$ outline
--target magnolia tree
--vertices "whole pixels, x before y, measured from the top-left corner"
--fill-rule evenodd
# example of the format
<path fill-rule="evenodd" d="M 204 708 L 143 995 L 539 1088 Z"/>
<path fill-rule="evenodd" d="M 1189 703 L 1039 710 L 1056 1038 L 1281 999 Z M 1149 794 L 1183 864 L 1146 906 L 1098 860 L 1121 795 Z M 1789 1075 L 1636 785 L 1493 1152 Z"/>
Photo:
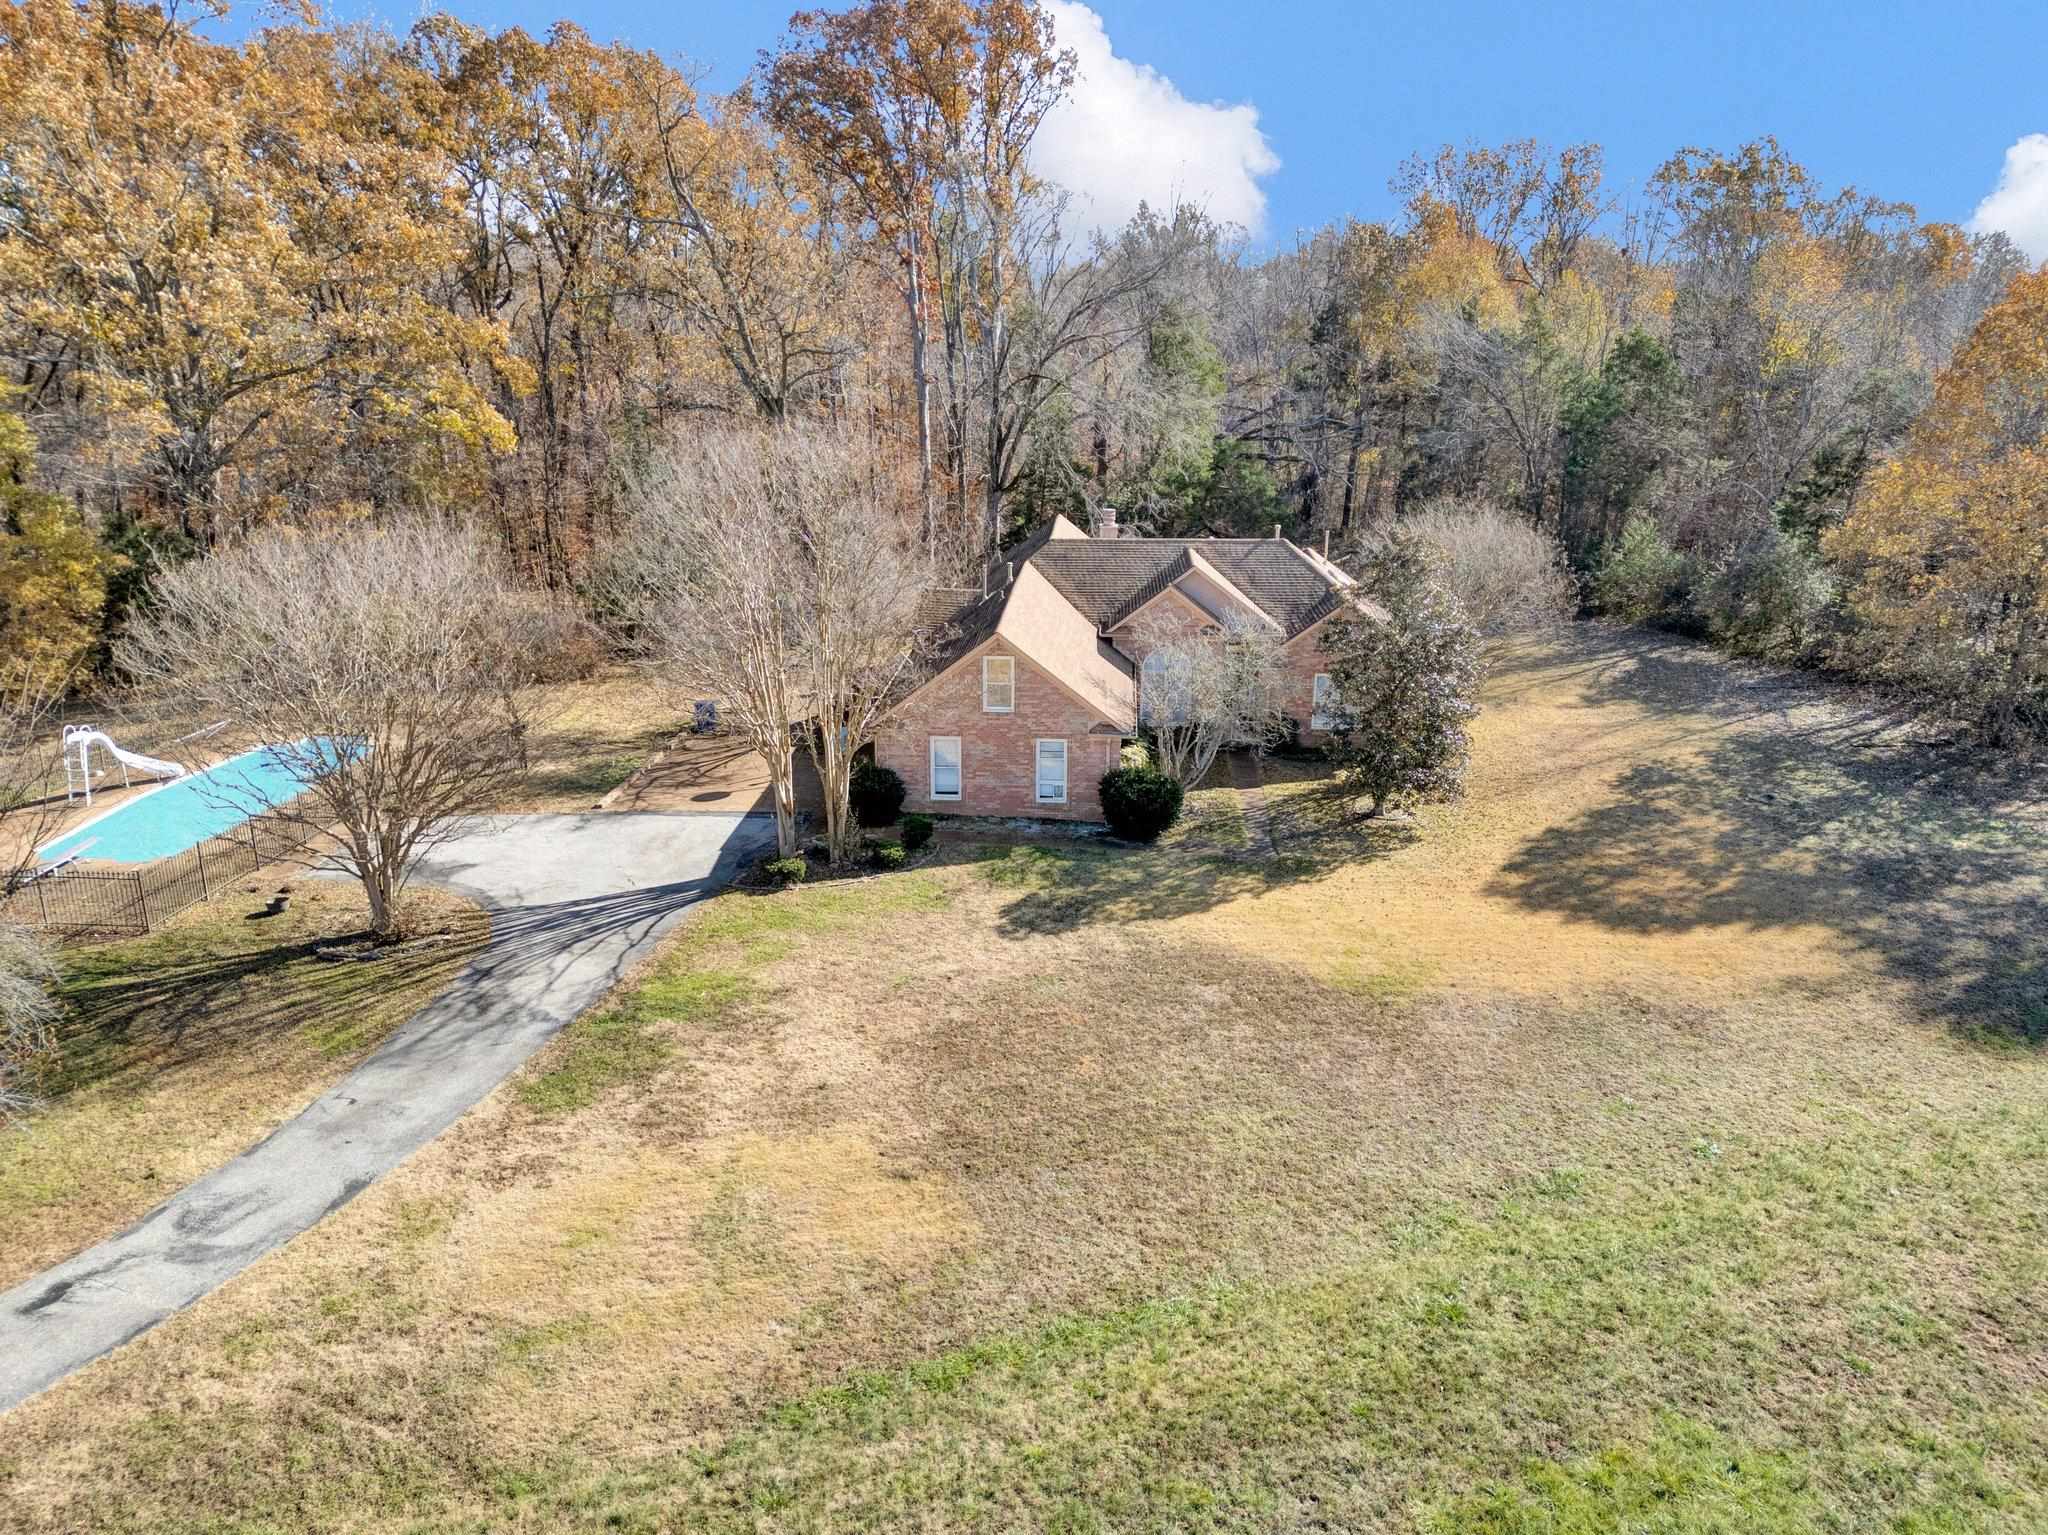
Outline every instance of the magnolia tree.
<path fill-rule="evenodd" d="M 345 872 L 362 882 L 377 935 L 396 933 L 396 899 L 420 859 L 472 814 L 492 808 L 525 771 L 538 682 L 569 627 L 559 610 L 515 583 L 474 528 L 421 518 L 325 535 L 277 530 L 160 574 L 153 608 L 137 616 L 116 655 L 138 684 L 195 718 L 221 719 L 265 744 L 287 774 L 223 777 L 207 791 L 295 830 L 301 861 Z"/>
<path fill-rule="evenodd" d="M 1367 560 L 1360 587 L 1384 606 L 1391 617 L 1385 622 L 1361 613 L 1346 613 L 1326 624 L 1321 642 L 1334 693 L 1324 712 L 1333 717 L 1331 750 L 1344 778 L 1367 796 L 1371 816 L 1399 797 L 1452 797 L 1460 792 L 1469 756 L 1468 723 L 1477 714 L 1476 692 L 1480 676 L 1480 637 L 1436 574 L 1435 559 L 1420 545 L 1398 534 Z"/>
<path fill-rule="evenodd" d="M 1152 735 L 1158 768 L 1187 788 L 1204 779 L 1222 749 L 1243 745 L 1259 746 L 1274 738 L 1282 727 L 1287 677 L 1280 651 L 1281 638 L 1272 625 L 1246 618 L 1199 631 L 1180 626 L 1141 627 L 1136 639 L 1146 658 L 1141 666 L 1140 721 Z"/>
<path fill-rule="evenodd" d="M 863 441 L 841 431 L 785 422 L 764 428 L 697 431 L 657 457 L 634 488 L 632 516 L 609 575 L 614 603 L 641 655 L 668 684 L 690 696 L 716 698 L 722 717 L 768 764 L 781 856 L 797 852 L 793 742 L 805 738 L 823 787 L 827 846 L 835 863 L 853 853 L 860 833 L 850 810 L 850 775 L 856 752 L 871 740 L 886 710 L 911 685 L 919 661 L 913 635 L 923 568 L 897 535 L 906 523 L 902 496 Z"/>

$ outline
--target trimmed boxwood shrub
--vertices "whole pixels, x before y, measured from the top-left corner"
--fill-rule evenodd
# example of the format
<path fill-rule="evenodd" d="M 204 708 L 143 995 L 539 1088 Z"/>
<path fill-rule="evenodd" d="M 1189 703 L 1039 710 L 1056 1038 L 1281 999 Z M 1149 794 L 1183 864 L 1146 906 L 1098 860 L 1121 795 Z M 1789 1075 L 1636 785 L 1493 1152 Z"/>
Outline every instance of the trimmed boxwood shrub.
<path fill-rule="evenodd" d="M 768 860 L 763 865 L 765 872 L 786 886 L 801 884 L 809 873 L 809 865 L 806 858 L 801 855 Z"/>
<path fill-rule="evenodd" d="M 913 813 L 902 818 L 902 846 L 909 852 L 914 852 L 931 842 L 935 831 L 935 822 L 931 816 Z"/>
<path fill-rule="evenodd" d="M 1182 785 L 1169 776 L 1150 768 L 1121 767 L 1103 776 L 1099 785 L 1105 820 L 1116 835 L 1131 841 L 1151 842 L 1172 825 L 1179 815 L 1183 797 Z"/>
<path fill-rule="evenodd" d="M 903 864 L 907 855 L 904 847 L 900 842 L 886 841 L 877 845 L 873 850 L 871 856 L 875 867 L 884 870 L 898 868 Z"/>
<path fill-rule="evenodd" d="M 894 770 L 876 764 L 872 759 L 863 757 L 854 763 L 849 776 L 849 803 L 859 825 L 872 828 L 893 824 L 898 818 L 907 793 L 905 782 Z"/>

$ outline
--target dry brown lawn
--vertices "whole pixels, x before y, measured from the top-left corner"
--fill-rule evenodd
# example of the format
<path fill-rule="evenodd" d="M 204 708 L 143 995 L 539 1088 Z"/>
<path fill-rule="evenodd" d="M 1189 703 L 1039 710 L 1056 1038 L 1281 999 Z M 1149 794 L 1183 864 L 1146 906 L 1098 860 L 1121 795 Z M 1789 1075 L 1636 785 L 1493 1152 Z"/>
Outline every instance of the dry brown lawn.
<path fill-rule="evenodd" d="M 1277 859 L 1246 859 L 1216 806 L 1180 844 L 1148 852 L 949 841 L 897 874 L 711 902 L 647 972 L 421 1155 L 225 1290 L 10 1415 L 0 1456 L 0 1525 L 26 1530 L 1323 1529 L 1474 1531 L 2024 1530 L 2048 1525 L 2048 1265 L 2039 1200 L 2048 1152 L 2048 977 L 2041 958 L 2048 834 L 2039 806 L 1811 686 L 1656 638 L 1588 629 L 1514 651 L 1492 677 L 1467 802 L 1365 827 L 1306 772 L 1269 765 Z"/>
<path fill-rule="evenodd" d="M 443 892 L 419 891 L 408 897 L 405 924 L 423 946 L 369 961 L 323 961 L 314 951 L 365 930 L 366 906 L 359 887 L 272 867 L 213 901 L 192 908 L 149 937 L 73 947 L 62 952 L 62 1052 L 58 1067 L 41 1082 L 47 1108 L 0 1137 L 0 1290 L 124 1228 L 183 1185 L 228 1160 L 305 1106 L 444 985 L 487 935 L 488 921 L 476 907 Z M 284 888 L 291 894 L 281 913 L 264 915 Z"/>
<path fill-rule="evenodd" d="M 590 678 L 544 688 L 535 702 L 541 723 L 531 743 L 531 765 L 524 782 L 498 808 L 508 811 L 588 811 L 670 741 L 687 723 L 670 691 L 655 685 L 645 673 L 631 667 L 613 666 Z"/>

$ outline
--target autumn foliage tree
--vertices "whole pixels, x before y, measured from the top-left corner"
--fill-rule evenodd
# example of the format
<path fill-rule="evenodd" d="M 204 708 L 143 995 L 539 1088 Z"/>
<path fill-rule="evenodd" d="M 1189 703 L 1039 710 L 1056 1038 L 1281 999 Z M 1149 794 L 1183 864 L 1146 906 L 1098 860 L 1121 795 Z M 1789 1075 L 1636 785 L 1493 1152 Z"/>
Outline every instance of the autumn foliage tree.
<path fill-rule="evenodd" d="M 69 503 L 34 486 L 34 439 L 20 416 L 0 412 L 0 655 L 7 659 L 0 692 L 20 691 L 47 696 L 60 693 L 74 680 L 99 639 L 108 578 L 123 562 L 109 551 Z"/>
<path fill-rule="evenodd" d="M 278 27 L 243 48 L 209 40 L 199 28 L 222 8 L 163 9 L 107 0 L 8 0 L 0 6 L 0 230 L 0 344 L 40 410 L 70 392 L 95 418 L 72 445 L 102 477 L 135 472 L 189 534 L 211 539 L 291 498 L 290 488 L 268 477 L 252 500 L 235 476 L 281 454 L 313 473 L 359 425 L 479 452 L 511 449 L 511 427 L 485 400 L 468 365 L 503 351 L 495 321 L 465 321 L 432 297 L 452 254 L 449 228 L 436 218 L 440 162 L 361 112 L 376 94 L 334 32 Z M 349 488 L 382 495 L 380 480 Z"/>
<path fill-rule="evenodd" d="M 2048 269 L 2016 277 L 2003 299 L 1990 308 L 1939 379 L 1933 404 L 1913 427 L 1904 452 L 1875 473 L 1867 498 L 1827 540 L 1827 551 L 1853 573 L 1851 601 L 1882 651 L 1882 664 L 1898 675 L 1931 687 L 1976 718 L 1988 742 L 2001 743 L 2048 728 Z"/>

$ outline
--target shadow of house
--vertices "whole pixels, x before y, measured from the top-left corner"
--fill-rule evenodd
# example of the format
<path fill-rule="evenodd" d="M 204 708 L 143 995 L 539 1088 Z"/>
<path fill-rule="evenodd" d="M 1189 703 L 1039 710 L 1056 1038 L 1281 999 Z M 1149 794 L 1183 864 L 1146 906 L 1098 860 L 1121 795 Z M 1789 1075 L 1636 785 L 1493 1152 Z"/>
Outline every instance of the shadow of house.
<path fill-rule="evenodd" d="M 1831 929 L 1916 990 L 1924 1009 L 1962 1031 L 2048 1040 L 2048 822 L 2037 805 L 1993 797 L 1970 768 L 1902 738 L 1896 712 L 1847 710 L 1800 678 L 1729 671 L 1727 683 L 1694 670 L 1722 672 L 1722 663 L 1674 645 L 1596 666 L 1587 691 L 1590 703 L 1622 700 L 1654 712 L 1705 708 L 1722 724 L 1673 736 L 1671 756 L 1629 766 L 1612 781 L 1613 799 L 1530 839 L 1506 862 L 1486 893 L 1527 907 L 1629 933 L 1674 933 L 1703 927 Z"/>

